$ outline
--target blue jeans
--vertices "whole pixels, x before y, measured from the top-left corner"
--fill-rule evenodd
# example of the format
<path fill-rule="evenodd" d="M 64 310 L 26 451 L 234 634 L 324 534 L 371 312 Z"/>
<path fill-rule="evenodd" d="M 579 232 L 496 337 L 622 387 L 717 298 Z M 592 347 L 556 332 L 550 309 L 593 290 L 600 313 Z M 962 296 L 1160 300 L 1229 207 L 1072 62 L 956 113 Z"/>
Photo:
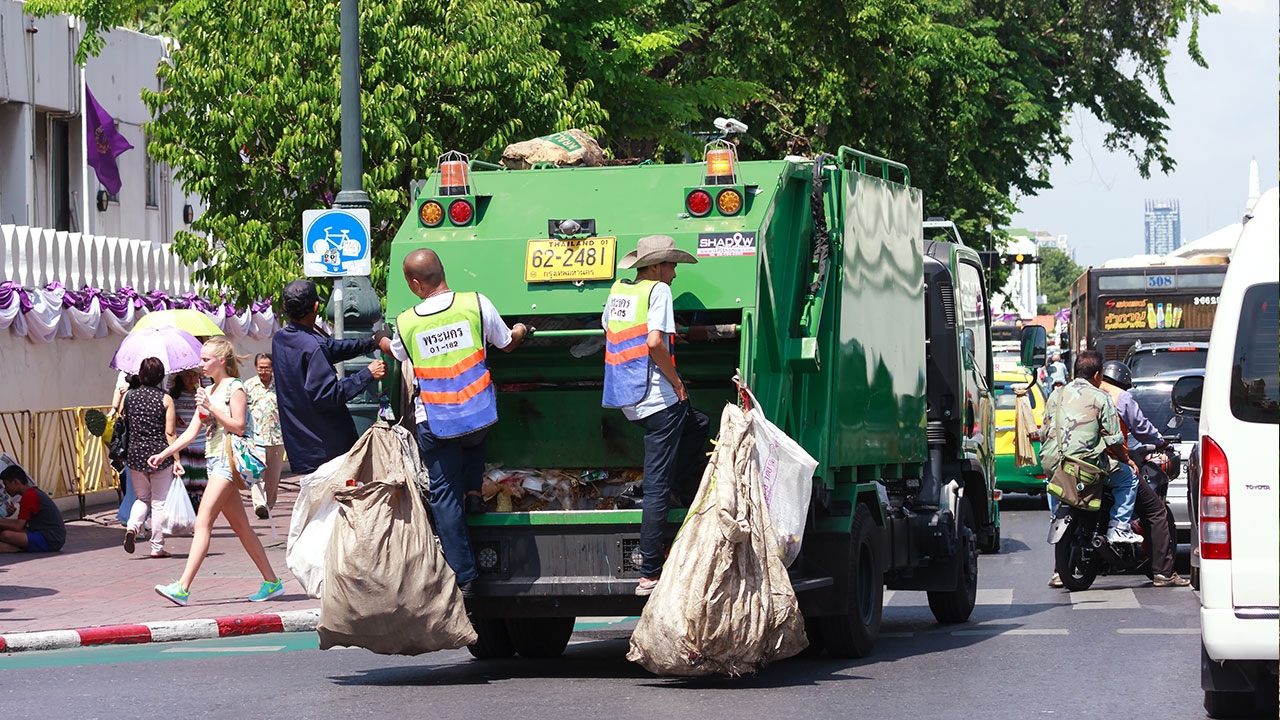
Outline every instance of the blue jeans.
<path fill-rule="evenodd" d="M 1119 463 L 1118 468 L 1110 473 L 1107 482 L 1112 491 L 1114 501 L 1111 510 L 1111 519 L 1113 523 L 1118 523 L 1127 527 L 1132 519 L 1136 501 L 1138 480 L 1132 468 L 1127 464 Z"/>
<path fill-rule="evenodd" d="M 706 414 L 691 407 L 690 402 L 686 400 L 634 422 L 645 429 L 645 450 L 640 551 L 642 556 L 641 575 L 646 578 L 658 578 L 665 559 L 665 533 L 671 492 L 675 491 L 682 503 L 691 504 L 707 460 L 704 449 L 708 434 L 709 420 Z"/>
<path fill-rule="evenodd" d="M 434 521 L 434 528 L 439 538 L 446 561 L 455 573 L 457 582 L 461 584 L 475 579 L 478 574 L 469 538 L 465 515 L 464 497 L 467 491 L 480 491 L 482 483 L 486 450 L 487 428 L 460 437 L 441 439 L 431 434 L 428 423 L 418 423 L 417 436 L 420 456 L 429 475 L 430 485 L 429 501 Z"/>

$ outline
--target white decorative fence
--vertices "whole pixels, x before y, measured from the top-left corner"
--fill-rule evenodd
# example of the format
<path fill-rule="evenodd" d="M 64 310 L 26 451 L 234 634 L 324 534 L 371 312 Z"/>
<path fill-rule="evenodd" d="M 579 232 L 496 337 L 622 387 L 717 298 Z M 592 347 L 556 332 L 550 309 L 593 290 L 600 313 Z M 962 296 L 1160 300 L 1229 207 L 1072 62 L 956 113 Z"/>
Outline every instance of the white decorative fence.
<path fill-rule="evenodd" d="M 197 292 L 191 274 L 201 266 L 185 264 L 166 244 L 132 239 L 56 231 L 52 229 L 0 224 L 0 280 L 8 280 L 26 288 L 42 288 L 55 281 L 74 291 L 87 286 L 110 292 L 128 286 L 141 292 L 158 291 L 174 296 Z"/>

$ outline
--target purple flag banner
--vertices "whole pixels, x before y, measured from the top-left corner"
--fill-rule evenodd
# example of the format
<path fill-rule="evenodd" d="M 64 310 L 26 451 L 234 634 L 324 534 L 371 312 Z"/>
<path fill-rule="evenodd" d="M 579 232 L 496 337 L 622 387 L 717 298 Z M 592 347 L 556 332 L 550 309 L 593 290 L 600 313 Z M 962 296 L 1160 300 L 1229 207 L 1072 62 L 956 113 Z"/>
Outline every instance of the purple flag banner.
<path fill-rule="evenodd" d="M 115 157 L 133 147 L 116 129 L 114 120 L 101 105 L 97 102 L 86 83 L 85 87 L 86 99 L 87 164 L 94 169 L 100 183 L 111 194 L 119 193 L 121 181 Z"/>

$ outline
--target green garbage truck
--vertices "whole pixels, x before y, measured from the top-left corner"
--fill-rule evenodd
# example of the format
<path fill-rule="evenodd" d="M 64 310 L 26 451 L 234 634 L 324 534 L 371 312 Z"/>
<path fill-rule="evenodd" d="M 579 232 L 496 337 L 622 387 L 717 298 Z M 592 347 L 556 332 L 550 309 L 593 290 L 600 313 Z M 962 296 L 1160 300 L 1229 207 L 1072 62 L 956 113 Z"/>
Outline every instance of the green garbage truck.
<path fill-rule="evenodd" d="M 478 657 L 549 657 L 563 653 L 576 617 L 638 615 L 640 510 L 619 508 L 617 483 L 637 480 L 643 463 L 642 432 L 615 409 L 601 407 L 604 370 L 602 314 L 621 257 L 646 235 L 668 235 L 700 262 L 681 266 L 672 291 L 682 342 L 676 346 L 677 365 L 694 404 L 715 419 L 724 403 L 740 401 L 735 374 L 752 390 L 762 412 L 818 460 L 806 528 L 790 572 L 812 644 L 838 657 L 861 657 L 870 652 L 880 630 L 885 589 L 924 591 L 939 622 L 964 622 L 975 607 L 978 551 L 999 549 L 999 519 L 994 494 L 989 313 L 978 255 L 961 244 L 923 240 L 921 194 L 904 165 L 847 148 L 816 157 L 740 162 L 731 144 L 711 143 L 701 163 L 507 169 L 448 154 L 430 179 L 415 184 L 410 212 L 393 240 L 387 298 L 388 318 L 417 303 L 397 271 L 408 252 L 426 246 L 440 255 L 452 289 L 485 293 L 511 325 L 519 321 L 538 329 L 515 353 L 489 353 L 488 364 L 497 392 L 499 422 L 489 430 L 486 492 L 491 510 L 468 518 L 479 575 L 466 602 L 480 639 L 470 650 Z M 670 512 L 673 537 L 685 510 Z"/>

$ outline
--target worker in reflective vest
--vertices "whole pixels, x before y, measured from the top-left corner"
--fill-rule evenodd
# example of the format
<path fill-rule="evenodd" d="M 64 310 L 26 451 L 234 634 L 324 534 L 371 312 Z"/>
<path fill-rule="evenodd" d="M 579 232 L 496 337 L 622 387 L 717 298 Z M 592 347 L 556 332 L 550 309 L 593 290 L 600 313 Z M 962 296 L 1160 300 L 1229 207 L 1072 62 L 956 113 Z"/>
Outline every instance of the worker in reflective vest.
<path fill-rule="evenodd" d="M 423 301 L 397 316 L 395 339 L 382 340 L 382 350 L 402 361 L 412 361 L 418 393 L 414 400 L 419 453 L 431 479 L 430 502 L 444 555 L 465 595 L 470 593 L 470 583 L 478 574 L 471 548 L 465 518 L 466 512 L 483 512 L 480 495 L 485 458 L 485 439 L 489 427 L 497 421 L 496 397 L 486 362 L 486 342 L 510 353 L 533 331 L 520 322 L 509 329 L 492 303 L 480 293 L 454 292 L 448 287 L 442 263 L 434 250 L 421 249 L 409 253 L 402 268 L 409 289 Z"/>
<path fill-rule="evenodd" d="M 707 416 L 690 405 L 687 390 L 675 367 L 673 339 L 675 332 L 671 283 L 676 275 L 677 263 L 697 263 L 695 256 L 676 248 L 674 240 L 666 236 L 650 236 L 640 239 L 637 249 L 622 257 L 620 269 L 637 269 L 635 281 L 619 280 L 613 286 L 601 321 L 606 331 L 605 372 L 602 406 L 620 408 L 627 418 L 646 430 L 640 551 L 642 556 L 641 578 L 635 591 L 637 595 L 650 595 L 658 580 L 664 559 L 666 519 L 672 491 L 683 504 L 690 505 L 707 460 L 704 450 L 710 425 Z"/>

